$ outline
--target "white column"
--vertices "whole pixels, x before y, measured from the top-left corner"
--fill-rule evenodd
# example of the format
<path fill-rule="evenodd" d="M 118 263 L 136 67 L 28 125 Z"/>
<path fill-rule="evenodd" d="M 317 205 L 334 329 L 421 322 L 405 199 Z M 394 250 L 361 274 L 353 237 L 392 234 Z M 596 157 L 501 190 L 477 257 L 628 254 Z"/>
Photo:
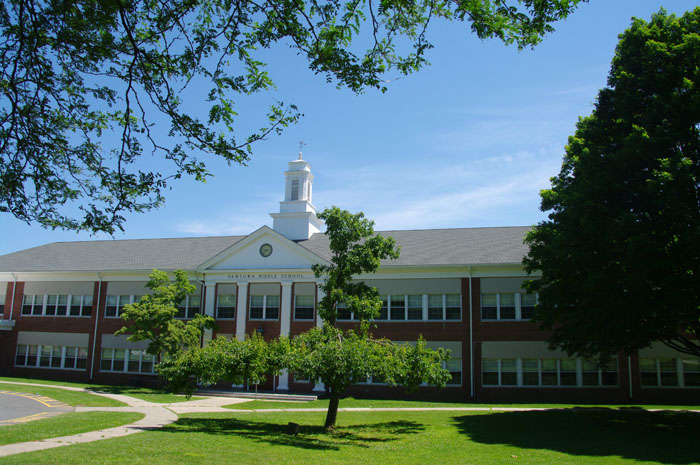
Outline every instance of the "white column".
<path fill-rule="evenodd" d="M 316 313 L 317 315 L 316 320 L 316 324 L 319 328 L 323 328 L 323 321 L 319 315 L 319 304 L 325 295 L 324 291 L 320 287 L 321 282 L 317 282 L 317 292 Z M 323 382 L 317 381 L 313 389 L 313 392 L 325 392 L 325 386 Z"/>
<path fill-rule="evenodd" d="M 281 282 L 282 289 L 280 314 L 280 336 L 289 336 L 290 330 L 292 301 L 291 296 L 292 286 L 292 282 Z M 279 375 L 277 389 L 280 390 L 289 390 L 289 375 L 286 369 Z"/>
<path fill-rule="evenodd" d="M 292 305 L 291 298 L 292 282 L 281 282 L 282 289 L 280 315 L 280 336 L 289 336 L 291 320 L 291 311 Z"/>
<path fill-rule="evenodd" d="M 216 296 L 216 283 L 206 284 L 204 292 L 205 294 L 205 299 L 204 314 L 215 318 Z M 211 329 L 205 329 L 203 338 L 205 345 L 212 340 L 212 336 L 213 332 Z"/>
<path fill-rule="evenodd" d="M 318 282 L 316 286 L 317 290 L 316 314 L 316 325 L 321 328 L 323 327 L 323 321 L 320 316 L 319 311 L 319 306 L 321 301 L 325 296 L 325 295 L 324 291 L 320 288 L 320 284 L 323 282 Z"/>
<path fill-rule="evenodd" d="M 237 340 L 242 341 L 245 339 L 245 332 L 247 317 L 248 286 L 248 282 L 238 282 L 237 287 L 236 321 L 236 333 L 235 335 Z"/>

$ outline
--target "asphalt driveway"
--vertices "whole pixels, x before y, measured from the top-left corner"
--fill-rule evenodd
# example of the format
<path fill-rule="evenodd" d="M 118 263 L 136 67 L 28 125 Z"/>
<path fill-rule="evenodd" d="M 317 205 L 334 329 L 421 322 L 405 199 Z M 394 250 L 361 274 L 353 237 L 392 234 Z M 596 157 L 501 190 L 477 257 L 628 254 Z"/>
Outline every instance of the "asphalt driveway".
<path fill-rule="evenodd" d="M 23 423 L 34 420 L 73 411 L 73 407 L 66 404 L 41 395 L 22 392 L 17 392 L 5 390 L 0 390 L 0 426 Z"/>

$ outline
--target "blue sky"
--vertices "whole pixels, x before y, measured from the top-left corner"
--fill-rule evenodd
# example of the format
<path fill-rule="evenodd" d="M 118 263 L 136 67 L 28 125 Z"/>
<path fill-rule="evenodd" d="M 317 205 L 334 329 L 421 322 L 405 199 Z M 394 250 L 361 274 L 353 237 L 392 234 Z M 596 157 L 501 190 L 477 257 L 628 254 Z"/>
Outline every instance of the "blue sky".
<path fill-rule="evenodd" d="M 128 214 L 124 233 L 115 233 L 114 239 L 248 234 L 264 224 L 272 225 L 269 213 L 278 211 L 284 188 L 283 174 L 289 161 L 296 158 L 300 139 L 307 143 L 302 152 L 315 174 L 313 203 L 319 210 L 332 205 L 367 214 L 379 230 L 522 225 L 536 224 L 547 216 L 539 210 L 539 190 L 549 187 L 549 178 L 558 173 L 567 137 L 573 133 L 578 117 L 590 114 L 598 89 L 604 86 L 619 33 L 628 27 L 632 16 L 647 19 L 663 4 L 658 0 L 590 0 L 565 21 L 535 49 L 519 51 L 495 41 L 480 41 L 462 24 L 437 23 L 431 32 L 435 48 L 429 54 L 430 66 L 411 76 L 394 76 L 385 95 L 371 89 L 360 96 L 324 83 L 325 79 L 310 72 L 301 58 L 281 48 L 270 52 L 270 72 L 277 85 L 277 91 L 241 101 L 239 112 L 244 121 L 256 121 L 260 107 L 274 98 L 297 104 L 305 115 L 297 125 L 254 146 L 254 154 L 248 166 L 230 165 L 214 159 L 203 159 L 215 176 L 203 184 L 185 179 L 174 183 L 163 208 L 142 215 Z M 56 241 L 111 239 L 108 235 L 53 231 L 20 222 L 4 213 L 0 218 L 0 255 Z M 697 6 L 697 1 L 674 0 L 663 7 L 679 15 Z"/>

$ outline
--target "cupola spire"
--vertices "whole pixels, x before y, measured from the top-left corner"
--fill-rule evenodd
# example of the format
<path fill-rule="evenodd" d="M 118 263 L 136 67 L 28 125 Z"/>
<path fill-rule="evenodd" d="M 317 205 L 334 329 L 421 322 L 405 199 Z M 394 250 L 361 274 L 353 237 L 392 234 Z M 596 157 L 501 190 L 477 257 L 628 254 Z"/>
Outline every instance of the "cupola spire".
<path fill-rule="evenodd" d="M 285 193 L 284 200 L 280 202 L 280 213 L 270 213 L 273 220 L 273 229 L 291 240 L 305 240 L 310 238 L 312 234 L 320 232 L 321 222 L 316 216 L 316 210 L 312 203 L 312 185 L 314 177 L 311 173 L 310 164 L 302 158 L 301 148 L 305 145 L 302 140 L 300 144 L 299 159 L 288 162 L 288 171 L 284 172 L 285 180 Z"/>

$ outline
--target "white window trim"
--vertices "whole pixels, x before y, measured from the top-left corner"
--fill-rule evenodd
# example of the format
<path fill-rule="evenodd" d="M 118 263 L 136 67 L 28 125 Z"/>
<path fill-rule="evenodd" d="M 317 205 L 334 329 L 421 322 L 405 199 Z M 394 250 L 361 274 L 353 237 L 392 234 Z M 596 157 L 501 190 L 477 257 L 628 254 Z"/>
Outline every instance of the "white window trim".
<path fill-rule="evenodd" d="M 292 318 L 296 321 L 314 321 L 316 313 L 316 307 L 315 296 L 311 294 L 295 294 L 294 299 L 294 306 L 292 314 Z M 311 307 L 313 315 L 311 318 L 296 318 L 297 302 L 297 297 L 302 296 L 310 296 L 312 299 L 312 305 Z M 308 305 L 303 307 L 298 308 L 309 309 Z"/>
<path fill-rule="evenodd" d="M 54 355 L 53 346 L 36 344 L 17 344 L 13 366 L 17 367 L 46 369 L 57 370 L 86 371 L 88 367 L 87 360 L 87 347 L 69 346 L 54 346 L 57 347 L 61 347 L 60 359 L 61 359 L 60 367 L 51 366 L 54 358 L 59 355 Z M 74 367 L 65 367 L 67 348 L 71 348 L 75 349 L 75 356 L 73 362 Z M 36 362 L 33 366 L 26 363 L 29 355 L 29 350 L 30 346 L 37 346 Z M 49 366 L 41 366 L 41 359 L 42 355 L 45 346 L 51 348 L 49 362 Z M 83 368 L 76 368 L 79 357 L 78 356 L 80 349 L 83 349 L 85 354 L 86 366 Z M 24 355 L 25 359 L 25 364 L 17 365 L 17 356 L 20 355 L 19 351 L 20 345 L 25 347 Z"/>
<path fill-rule="evenodd" d="M 248 319 L 251 321 L 279 321 L 281 312 L 281 300 L 280 296 L 276 295 L 270 295 L 278 298 L 278 304 L 277 309 L 278 313 L 276 318 L 268 318 L 267 313 L 268 309 L 267 304 L 267 299 L 269 295 L 263 295 L 263 314 L 262 318 L 251 318 L 250 314 L 252 310 L 252 298 L 261 296 L 249 295 L 249 302 Z"/>
<path fill-rule="evenodd" d="M 522 295 L 527 294 L 519 292 L 512 293 L 508 292 L 487 292 L 481 293 L 480 304 L 480 320 L 486 322 L 493 322 L 497 321 L 502 322 L 529 322 L 533 320 L 527 318 L 522 318 Z M 514 294 L 515 314 L 515 319 L 501 319 L 501 294 Z M 496 294 L 496 317 L 495 319 L 483 317 L 483 296 Z M 536 305 L 539 301 L 539 297 L 537 293 L 535 295 L 535 299 Z"/>

